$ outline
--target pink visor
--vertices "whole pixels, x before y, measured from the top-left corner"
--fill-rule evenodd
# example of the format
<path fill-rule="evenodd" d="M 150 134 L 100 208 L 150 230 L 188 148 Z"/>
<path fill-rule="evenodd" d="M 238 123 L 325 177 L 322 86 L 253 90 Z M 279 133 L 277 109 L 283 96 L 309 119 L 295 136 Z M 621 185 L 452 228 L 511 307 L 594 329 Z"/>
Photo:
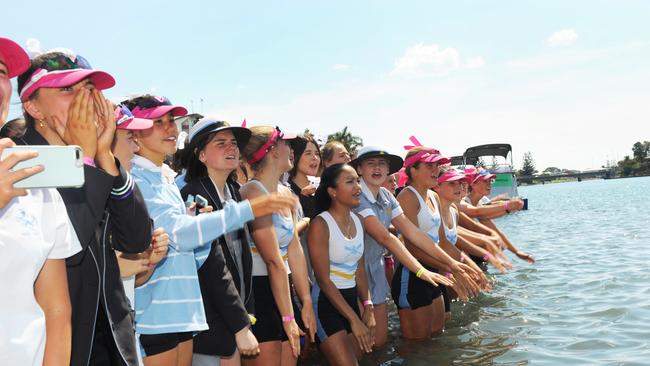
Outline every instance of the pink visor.
<path fill-rule="evenodd" d="M 168 113 L 175 117 L 179 117 L 184 116 L 188 114 L 187 108 L 181 106 L 165 105 L 161 105 L 151 108 L 145 109 L 141 109 L 139 106 L 134 108 L 132 111 L 134 116 L 139 118 L 143 118 L 153 120 L 158 119 L 162 117 Z"/>
<path fill-rule="evenodd" d="M 130 130 L 143 130 L 151 128 L 153 125 L 153 121 L 148 119 L 136 118 L 127 107 L 122 105 L 123 106 L 118 106 L 115 110 L 115 117 L 117 129 Z"/>
<path fill-rule="evenodd" d="M 476 167 L 472 165 L 466 165 L 464 169 L 464 171 L 466 178 L 467 183 L 471 184 L 478 173 L 478 171 Z"/>
<path fill-rule="evenodd" d="M 32 94 L 40 88 L 54 88 L 71 86 L 87 78 L 92 81 L 96 89 L 101 90 L 112 88 L 115 84 L 115 79 L 109 74 L 105 72 L 97 70 L 81 69 L 73 69 L 49 71 L 45 69 L 37 69 L 30 77 L 21 91 L 20 96 L 21 101 L 27 101 Z"/>
<path fill-rule="evenodd" d="M 447 158 L 441 155 L 439 151 L 434 149 L 430 149 L 428 150 L 423 150 L 419 152 L 405 160 L 404 165 L 405 168 L 410 166 L 418 162 L 430 163 L 445 164 L 452 162 Z"/>
<path fill-rule="evenodd" d="M 479 169 L 471 183 L 474 183 L 480 181 L 487 181 L 492 179 L 496 177 L 496 175 L 491 173 L 484 169 L 483 168 L 479 168 Z"/>
<path fill-rule="evenodd" d="M 465 178 L 465 174 L 459 170 L 453 169 L 451 169 L 446 171 L 437 178 L 437 181 L 440 185 L 440 183 L 457 181 L 466 179 Z"/>
<path fill-rule="evenodd" d="M 18 44 L 11 40 L 6 38 L 0 37 L 0 61 L 6 66 L 8 73 L 8 78 L 12 78 L 26 71 L 30 66 L 29 56 L 27 54 Z"/>
<path fill-rule="evenodd" d="M 276 126 L 273 132 L 265 144 L 261 146 L 258 150 L 253 153 L 251 157 L 248 161 L 249 164 L 253 164 L 263 159 L 270 150 L 273 144 L 280 140 L 291 140 L 297 138 L 297 134 L 293 133 L 289 133 L 285 134 Z"/>

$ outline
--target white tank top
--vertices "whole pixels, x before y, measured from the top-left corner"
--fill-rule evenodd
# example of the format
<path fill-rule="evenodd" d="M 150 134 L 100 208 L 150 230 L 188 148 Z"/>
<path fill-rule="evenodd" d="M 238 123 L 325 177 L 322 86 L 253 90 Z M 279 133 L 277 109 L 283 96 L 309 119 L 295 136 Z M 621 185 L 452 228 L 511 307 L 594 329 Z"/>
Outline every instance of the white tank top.
<path fill-rule="evenodd" d="M 418 200 L 420 205 L 419 211 L 417 215 L 418 227 L 421 231 L 425 232 L 436 244 L 439 243 L 439 228 L 441 224 L 441 218 L 435 197 L 429 189 L 427 192 L 427 197 L 432 203 L 434 207 L 434 213 L 429 207 L 416 189 L 410 186 L 405 187 L 414 193 Z"/>
<path fill-rule="evenodd" d="M 292 216 L 286 216 L 276 213 L 272 215 L 273 226 L 278 242 L 280 251 L 286 269 L 290 274 L 290 269 L 288 263 L 288 248 L 294 236 L 295 224 Z M 250 246 L 252 254 L 252 276 L 268 276 L 268 271 L 264 260 L 257 249 L 253 240 L 250 241 Z M 269 193 L 262 183 L 256 180 L 251 180 L 246 184 L 254 184 L 258 186 L 260 190 L 268 194 Z"/>
<path fill-rule="evenodd" d="M 358 262 L 363 254 L 364 242 L 363 238 L 364 234 L 362 225 L 358 217 L 354 213 L 349 213 L 354 223 L 356 232 L 354 238 L 350 239 L 344 236 L 341 230 L 332 216 L 327 210 L 318 215 L 327 223 L 329 234 L 329 251 L 330 273 L 330 280 L 335 284 L 338 289 L 346 289 L 356 287 L 355 276 Z"/>
<path fill-rule="evenodd" d="M 457 231 L 457 215 L 456 211 L 452 208 L 450 206 L 450 212 L 452 219 L 452 226 L 453 227 L 449 228 L 445 225 L 444 221 L 441 220 L 441 224 L 444 230 L 446 239 L 451 243 L 451 244 L 456 245 L 457 240 L 458 236 Z"/>

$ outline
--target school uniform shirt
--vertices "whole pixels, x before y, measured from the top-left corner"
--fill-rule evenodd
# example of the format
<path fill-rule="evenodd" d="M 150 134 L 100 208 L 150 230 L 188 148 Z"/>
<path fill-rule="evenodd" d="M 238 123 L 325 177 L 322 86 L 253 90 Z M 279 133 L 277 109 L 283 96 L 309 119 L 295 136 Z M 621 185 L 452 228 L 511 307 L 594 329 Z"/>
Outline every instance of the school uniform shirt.
<path fill-rule="evenodd" d="M 384 262 L 384 247 L 379 244 L 371 236 L 364 232 L 364 255 L 365 267 L 373 304 L 383 304 L 390 291 L 390 288 L 385 275 Z M 376 198 L 372 193 L 361 177 L 361 186 L 362 192 L 359 206 L 352 209 L 364 219 L 371 216 L 375 216 L 382 224 L 385 228 L 389 227 L 392 220 L 403 213 L 402 209 L 395 197 L 386 189 L 381 187 Z"/>
<path fill-rule="evenodd" d="M 156 267 L 148 281 L 135 289 L 136 323 L 136 332 L 140 334 L 160 334 L 182 332 L 194 332 L 208 329 L 197 271 L 209 256 L 212 241 L 228 232 L 241 229 L 244 224 L 254 218 L 249 201 L 245 201 L 227 205 L 221 210 L 196 216 L 189 216 L 179 190 L 174 181 L 175 172 L 164 163 L 160 168 L 144 157 L 136 155 L 133 159 L 132 175 L 141 190 L 147 204 L 150 217 L 154 220 L 154 226 L 164 228 L 170 237 L 170 243 L 167 255 Z"/>
<path fill-rule="evenodd" d="M 8 205 L 0 210 L 0 275 L 2 279 L 1 291 L 4 295 L 0 305 L 0 365 L 41 365 L 43 361 L 46 331 L 44 314 L 34 295 L 34 284 L 44 264 L 47 259 L 62 259 L 70 257 L 80 251 L 81 247 L 66 211 L 62 198 L 55 189 L 30 189 L 27 196 L 14 198 Z"/>

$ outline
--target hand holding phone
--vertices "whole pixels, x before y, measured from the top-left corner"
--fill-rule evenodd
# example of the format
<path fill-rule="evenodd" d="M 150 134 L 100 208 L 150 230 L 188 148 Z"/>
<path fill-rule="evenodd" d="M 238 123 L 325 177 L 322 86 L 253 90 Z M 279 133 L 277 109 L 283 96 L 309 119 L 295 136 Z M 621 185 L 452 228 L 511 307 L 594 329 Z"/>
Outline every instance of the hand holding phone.
<path fill-rule="evenodd" d="M 14 142 L 8 138 L 0 139 L 0 173 L 0 208 L 3 208 L 9 201 L 18 196 L 23 196 L 27 194 L 25 189 L 15 187 L 15 183 L 40 172 L 43 170 L 43 166 L 37 165 L 20 169 L 14 168 L 18 163 L 28 161 L 38 156 L 38 152 L 29 150 L 6 153 L 5 150 L 15 146 Z"/>

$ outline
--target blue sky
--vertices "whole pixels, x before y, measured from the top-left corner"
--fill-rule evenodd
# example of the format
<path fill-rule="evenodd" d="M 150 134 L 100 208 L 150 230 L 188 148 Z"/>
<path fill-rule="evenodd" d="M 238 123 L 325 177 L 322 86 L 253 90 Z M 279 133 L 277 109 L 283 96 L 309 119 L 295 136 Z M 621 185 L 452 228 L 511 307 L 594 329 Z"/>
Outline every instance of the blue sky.
<path fill-rule="evenodd" d="M 603 165 L 607 159 L 622 159 L 636 140 L 650 140 L 650 27 L 647 23 L 650 1 L 331 1 L 325 2 L 303 1 L 227 2 L 205 1 L 115 1 L 103 3 L 68 1 L 64 3 L 13 3 L 3 24 L 3 35 L 42 51 L 57 47 L 69 47 L 88 59 L 94 67 L 112 73 L 119 83 L 105 94 L 113 100 L 132 93 L 153 92 L 207 115 L 237 123 L 246 117 L 250 125 L 268 123 L 299 132 L 307 128 L 322 136 L 347 126 L 367 144 L 383 146 L 400 155 L 411 134 L 448 155 L 461 154 L 467 146 L 503 141 L 513 144 L 515 165 L 520 165 L 522 152 L 531 151 L 540 170 L 548 166 L 583 169 Z M 15 104 L 9 117 L 18 115 L 21 109 Z"/>

